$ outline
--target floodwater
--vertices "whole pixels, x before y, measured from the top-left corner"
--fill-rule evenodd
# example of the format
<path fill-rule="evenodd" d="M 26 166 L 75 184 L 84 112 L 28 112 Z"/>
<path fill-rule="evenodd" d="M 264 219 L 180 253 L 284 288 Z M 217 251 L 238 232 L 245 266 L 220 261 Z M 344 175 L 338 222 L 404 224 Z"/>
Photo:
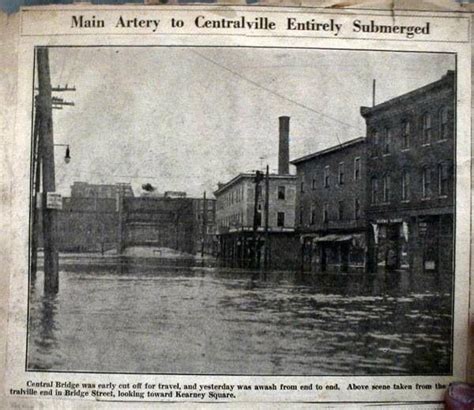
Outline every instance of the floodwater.
<path fill-rule="evenodd" d="M 93 266 L 65 265 L 60 272 L 60 290 L 58 295 L 47 297 L 42 294 L 43 281 L 41 271 L 31 292 L 27 368 L 66 371 L 208 374 L 330 375 L 350 375 L 450 374 L 451 357 L 451 275 L 411 277 L 407 274 L 369 276 L 357 275 L 309 275 L 302 277 L 296 272 L 273 272 L 266 275 L 213 267 L 182 266 L 174 265 Z"/>

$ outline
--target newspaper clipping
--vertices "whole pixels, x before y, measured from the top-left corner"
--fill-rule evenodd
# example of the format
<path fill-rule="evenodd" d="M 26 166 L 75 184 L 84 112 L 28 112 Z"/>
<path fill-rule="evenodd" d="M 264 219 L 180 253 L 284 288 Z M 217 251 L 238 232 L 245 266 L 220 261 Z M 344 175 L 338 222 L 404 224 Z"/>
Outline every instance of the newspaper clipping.
<path fill-rule="evenodd" d="M 15 181 L 6 246 L 12 255 L 5 391 L 11 404 L 32 401 L 71 406 L 96 402 L 171 402 L 214 403 L 275 402 L 290 403 L 440 402 L 449 383 L 467 378 L 471 187 L 471 17 L 469 13 L 266 7 L 96 7 L 84 5 L 22 9 L 19 32 L 16 130 L 6 155 L 14 162 L 7 177 Z"/>

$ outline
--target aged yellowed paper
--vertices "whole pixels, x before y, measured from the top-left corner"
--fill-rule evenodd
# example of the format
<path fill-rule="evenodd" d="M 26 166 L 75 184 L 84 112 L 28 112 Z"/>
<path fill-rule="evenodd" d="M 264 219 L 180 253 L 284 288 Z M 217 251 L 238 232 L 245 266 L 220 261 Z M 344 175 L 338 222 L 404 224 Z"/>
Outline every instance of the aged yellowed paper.
<path fill-rule="evenodd" d="M 5 392 L 12 403 L 71 405 L 159 402 L 224 403 L 237 406 L 250 402 L 342 404 L 372 402 L 439 403 L 450 381 L 467 380 L 471 237 L 471 14 L 466 12 L 263 7 L 100 7 L 84 6 L 22 9 L 17 46 L 18 69 L 15 130 L 5 147 L 5 178 L 16 187 L 8 195 L 4 241 L 10 290 Z"/>

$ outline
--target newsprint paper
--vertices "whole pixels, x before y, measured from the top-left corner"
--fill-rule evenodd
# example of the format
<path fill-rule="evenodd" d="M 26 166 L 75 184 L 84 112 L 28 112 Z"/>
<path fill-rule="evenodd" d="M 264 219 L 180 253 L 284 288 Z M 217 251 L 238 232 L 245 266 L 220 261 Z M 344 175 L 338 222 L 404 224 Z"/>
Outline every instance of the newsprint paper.
<path fill-rule="evenodd" d="M 213 402 L 235 407 L 276 402 L 290 407 L 317 404 L 328 406 L 407 403 L 432 407 L 441 402 L 449 382 L 467 380 L 471 237 L 471 14 L 463 12 L 394 11 L 317 8 L 183 6 L 97 7 L 84 5 L 22 9 L 16 46 L 18 75 L 14 134 L 5 145 L 4 182 L 11 188 L 2 196 L 6 222 L 2 242 L 6 254 L 4 272 L 10 275 L 9 313 L 4 384 L 5 403 L 18 407 L 138 407 L 155 402 L 201 407 Z"/>

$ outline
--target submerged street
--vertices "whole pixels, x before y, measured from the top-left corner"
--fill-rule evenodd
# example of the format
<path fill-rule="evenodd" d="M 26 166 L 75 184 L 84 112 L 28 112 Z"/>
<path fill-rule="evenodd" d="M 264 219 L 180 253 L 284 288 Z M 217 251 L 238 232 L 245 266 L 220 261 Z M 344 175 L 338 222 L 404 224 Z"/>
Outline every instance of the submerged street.
<path fill-rule="evenodd" d="M 451 336 L 451 275 L 423 275 L 410 278 L 409 273 L 384 275 L 302 275 L 296 272 L 257 273 L 209 266 L 203 261 L 193 262 L 157 258 L 146 263 L 117 261 L 63 265 L 60 271 L 60 292 L 56 295 L 43 296 L 43 275 L 40 270 L 30 296 L 30 314 L 27 368 L 61 371 L 212 374 L 325 375 L 351 375 L 446 374 L 450 372 Z"/>

